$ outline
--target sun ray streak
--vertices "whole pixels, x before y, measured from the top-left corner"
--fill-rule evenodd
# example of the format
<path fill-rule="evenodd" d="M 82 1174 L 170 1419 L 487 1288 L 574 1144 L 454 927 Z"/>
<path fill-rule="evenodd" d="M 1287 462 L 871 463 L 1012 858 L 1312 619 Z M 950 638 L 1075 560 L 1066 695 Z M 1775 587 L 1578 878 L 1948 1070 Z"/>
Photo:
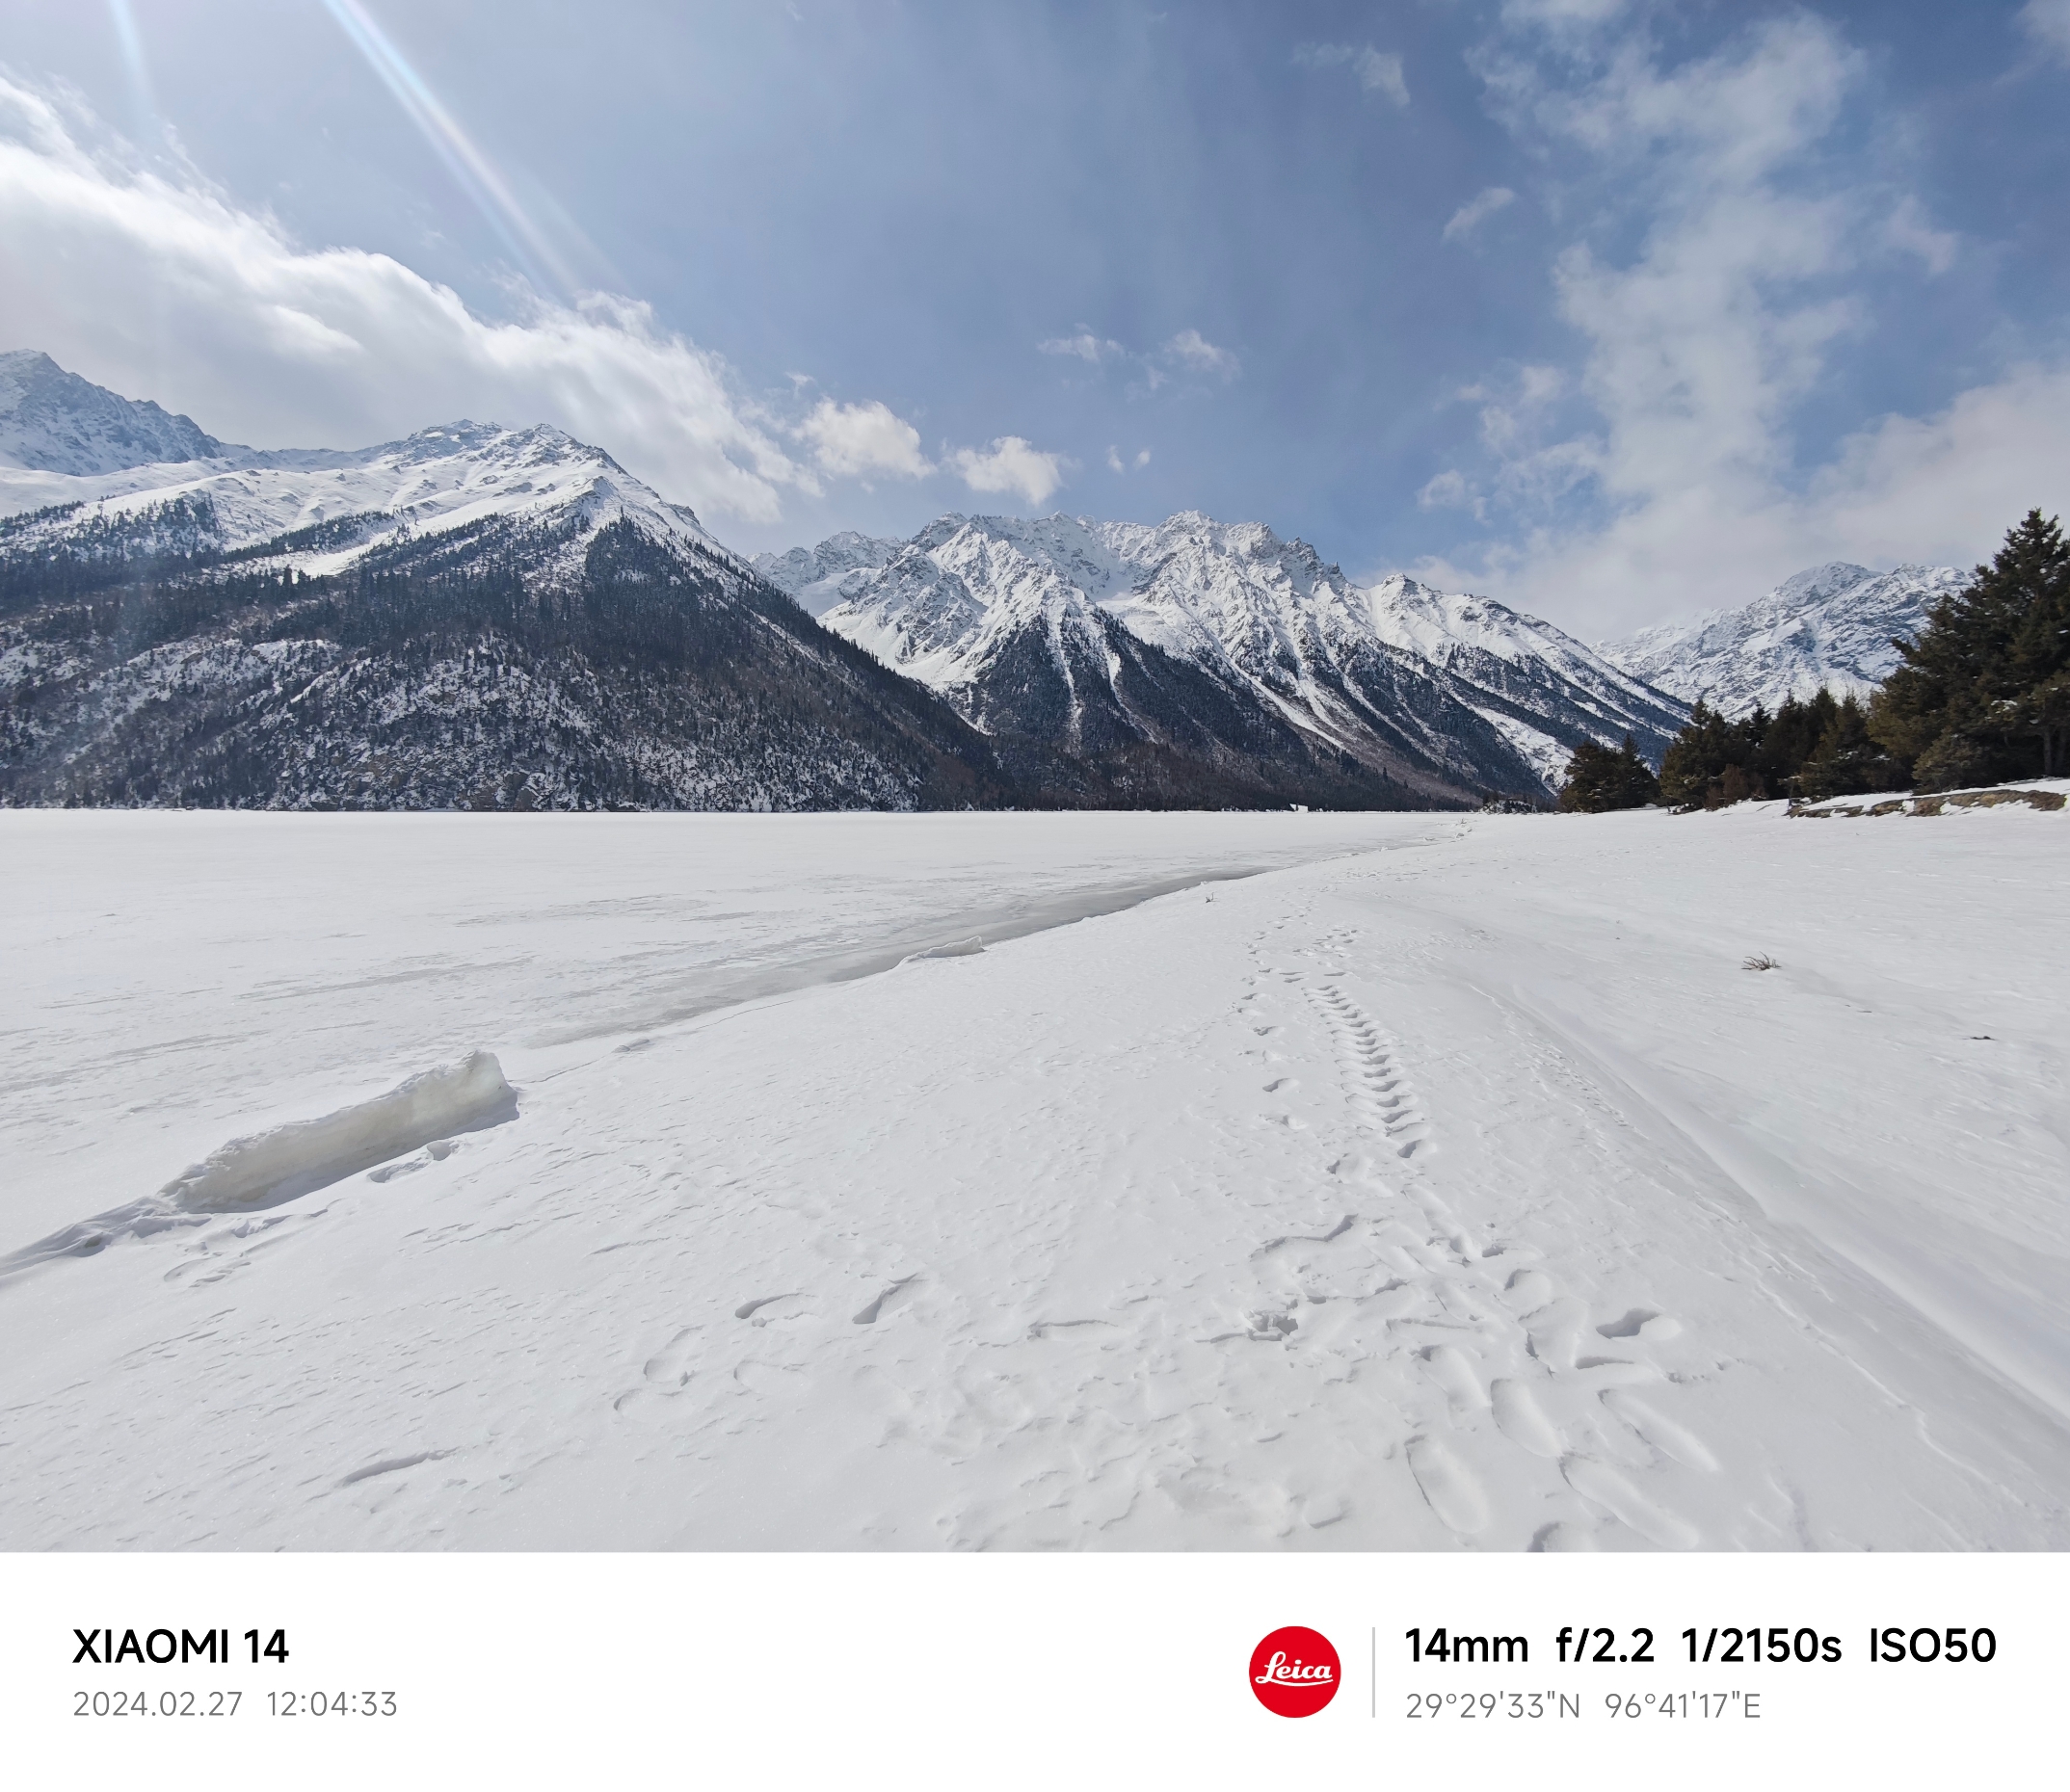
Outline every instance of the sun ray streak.
<path fill-rule="evenodd" d="M 544 234 L 529 217 L 495 166 L 473 142 L 358 0 L 324 0 L 328 10 L 501 239 L 521 271 L 538 286 L 552 284 L 565 297 L 573 297 L 578 284 Z"/>
<path fill-rule="evenodd" d="M 157 111 L 142 40 L 129 0 L 108 0 L 109 11 L 131 91 L 132 101 L 140 126 L 148 129 L 155 121 Z"/>

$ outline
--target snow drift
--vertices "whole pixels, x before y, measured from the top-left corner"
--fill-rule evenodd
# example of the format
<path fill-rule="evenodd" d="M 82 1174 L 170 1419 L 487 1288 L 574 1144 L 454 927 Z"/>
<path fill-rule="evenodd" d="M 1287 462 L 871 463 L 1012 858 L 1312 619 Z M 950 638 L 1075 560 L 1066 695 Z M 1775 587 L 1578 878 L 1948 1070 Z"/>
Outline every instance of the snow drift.
<path fill-rule="evenodd" d="M 517 1117 L 516 1097 L 493 1053 L 479 1050 L 454 1064 L 414 1075 L 382 1095 L 344 1107 L 319 1119 L 293 1122 L 229 1141 L 156 1194 L 67 1226 L 0 1259 L 0 1279 L 59 1257 L 93 1255 L 121 1237 L 142 1237 L 205 1224 L 216 1216 L 267 1209 L 464 1132 L 476 1131 Z"/>
<path fill-rule="evenodd" d="M 386 1094 L 312 1120 L 292 1123 L 227 1143 L 165 1187 L 161 1196 L 185 1213 L 244 1212 L 305 1194 L 459 1132 L 478 1130 L 516 1116 L 516 1098 L 493 1054 L 478 1050 L 458 1063 L 411 1077 Z"/>

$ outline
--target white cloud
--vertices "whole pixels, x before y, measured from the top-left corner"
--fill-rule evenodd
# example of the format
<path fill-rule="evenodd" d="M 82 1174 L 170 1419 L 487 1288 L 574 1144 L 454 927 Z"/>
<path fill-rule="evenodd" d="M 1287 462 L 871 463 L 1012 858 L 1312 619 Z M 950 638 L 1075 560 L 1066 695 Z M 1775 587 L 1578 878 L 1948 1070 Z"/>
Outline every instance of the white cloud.
<path fill-rule="evenodd" d="M 1513 191 L 1504 187 L 1488 187 L 1456 211 L 1445 226 L 1441 234 L 1443 242 L 1450 242 L 1469 235 L 1481 222 L 1514 202 L 1516 196 Z"/>
<path fill-rule="evenodd" d="M 1047 355 L 1080 358 L 1093 365 L 1098 365 L 1104 360 L 1124 356 L 1127 352 L 1119 342 L 1098 336 L 1089 330 L 1082 329 L 1075 335 L 1044 340 L 1036 345 L 1039 352 Z"/>
<path fill-rule="evenodd" d="M 1953 265 L 1960 248 L 1960 239 L 1955 234 L 1933 229 L 1914 195 L 1905 195 L 1885 224 L 1884 235 L 1891 247 L 1919 256 L 1932 274 L 1944 274 Z"/>
<path fill-rule="evenodd" d="M 2044 49 L 2070 63 L 2070 0 L 2030 0 L 2017 16 L 2019 25 Z"/>
<path fill-rule="evenodd" d="M 830 476 L 866 478 L 879 473 L 916 479 L 936 470 L 921 451 L 919 433 L 879 401 L 845 406 L 824 397 L 793 434 L 812 444 L 816 464 Z"/>
<path fill-rule="evenodd" d="M 1152 451 L 1146 448 L 1138 451 L 1134 458 L 1133 465 L 1136 470 L 1140 470 L 1150 464 L 1152 461 Z"/>
<path fill-rule="evenodd" d="M 1117 475 L 1127 471 L 1116 445 L 1110 444 L 1106 450 L 1105 459 L 1108 468 Z"/>
<path fill-rule="evenodd" d="M 1174 335 L 1164 346 L 1167 356 L 1199 371 L 1217 373 L 1226 380 L 1234 378 L 1240 370 L 1240 362 L 1235 355 L 1208 341 L 1198 329 L 1189 328 Z"/>
<path fill-rule="evenodd" d="M 1796 569 L 1838 558 L 1879 567 L 1907 563 L 1966 567 L 1990 556 L 2008 527 L 2031 506 L 2053 514 L 2070 514 L 2070 366 L 2036 365 L 1967 392 L 1928 418 L 1887 415 L 1851 436 L 1799 493 L 1770 488 L 1749 493 L 1699 486 L 1664 491 L 1596 532 L 1562 535 L 1549 529 L 1485 559 L 1426 561 L 1419 572 L 1440 584 L 1497 590 L 1510 600 L 1603 638 L 1675 616 L 1744 603 Z"/>
<path fill-rule="evenodd" d="M 1032 506 L 1041 506 L 1062 485 L 1066 463 L 1062 455 L 1036 449 L 1022 437 L 1010 435 L 995 439 L 988 452 L 966 448 L 954 450 L 945 456 L 945 461 L 972 490 L 987 493 L 1013 493 Z"/>
<path fill-rule="evenodd" d="M 1447 469 L 1433 477 L 1417 494 L 1419 507 L 1426 510 L 1437 509 L 1463 508 L 1472 502 L 1472 492 L 1468 481 L 1457 469 Z"/>
<path fill-rule="evenodd" d="M 1591 26 L 1606 23 L 1624 13 L 1631 0 L 1504 0 L 1502 14 L 1505 23 L 1516 25 L 1541 25 L 1555 29 Z"/>
<path fill-rule="evenodd" d="M 1411 104 L 1400 54 L 1379 51 L 1369 43 L 1363 46 L 1305 43 L 1296 46 L 1292 59 L 1297 66 L 1319 68 L 1349 65 L 1365 92 L 1381 93 L 1401 109 Z"/>
<path fill-rule="evenodd" d="M 603 448 L 673 498 L 754 524 L 777 521 L 785 490 L 817 494 L 818 476 L 783 451 L 772 421 L 742 396 L 722 357 L 659 326 L 645 303 L 599 294 L 567 305 L 514 288 L 511 319 L 495 322 L 390 256 L 349 248 L 305 249 L 270 215 L 242 206 L 169 151 L 148 160 L 106 134 L 79 103 L 0 76 L 0 306 L 10 347 L 37 347 L 93 381 L 188 413 L 216 435 L 266 445 L 358 446 L 464 416 L 516 424 L 550 421 Z M 880 406 L 822 407 L 805 428 L 826 472 L 915 470 L 918 439 Z"/>
<path fill-rule="evenodd" d="M 1863 273 L 1898 250 L 1942 266 L 1958 247 L 1882 185 L 1853 185 L 1825 170 L 1818 154 L 1861 66 L 1832 26 L 1801 13 L 1755 26 L 1718 54 L 1664 71 L 1639 34 L 1612 48 L 1582 80 L 1513 62 L 1490 65 L 1491 87 L 1522 127 L 1586 148 L 1617 191 L 1643 193 L 1647 210 L 1622 223 L 1637 249 L 1618 259 L 1576 243 L 1554 264 L 1558 308 L 1588 345 L 1584 362 L 1571 374 L 1526 367 L 1460 394 L 1478 403 L 1490 477 L 1454 486 L 1442 474 L 1423 488 L 1428 505 L 1455 501 L 1476 485 L 1513 532 L 1426 569 L 1479 586 L 1584 630 L 1606 634 L 1703 608 L 1744 602 L 1798 567 L 1840 557 L 1881 566 L 1911 559 L 1974 562 L 2030 504 L 2060 509 L 2070 492 L 2070 375 L 2045 366 L 1977 387 L 1928 419 L 1884 418 L 1812 467 L 1801 464 L 1792 433 L 1798 407 L 1820 386 L 1834 347 L 1862 325 Z"/>

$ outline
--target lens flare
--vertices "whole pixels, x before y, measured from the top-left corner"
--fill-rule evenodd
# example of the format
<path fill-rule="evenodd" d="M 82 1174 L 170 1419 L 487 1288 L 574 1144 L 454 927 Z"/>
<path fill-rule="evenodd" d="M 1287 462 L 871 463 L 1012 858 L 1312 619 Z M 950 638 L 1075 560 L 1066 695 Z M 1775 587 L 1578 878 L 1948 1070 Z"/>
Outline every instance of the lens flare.
<path fill-rule="evenodd" d="M 553 285 L 566 297 L 574 294 L 576 281 L 547 239 L 527 215 L 495 167 L 468 137 L 358 0 L 324 0 L 327 9 L 421 132 L 451 173 L 497 233 L 520 270 L 537 286 Z"/>
<path fill-rule="evenodd" d="M 108 0 L 110 15 L 130 84 L 139 124 L 147 128 L 156 118 L 156 109 L 141 37 L 128 0 Z"/>

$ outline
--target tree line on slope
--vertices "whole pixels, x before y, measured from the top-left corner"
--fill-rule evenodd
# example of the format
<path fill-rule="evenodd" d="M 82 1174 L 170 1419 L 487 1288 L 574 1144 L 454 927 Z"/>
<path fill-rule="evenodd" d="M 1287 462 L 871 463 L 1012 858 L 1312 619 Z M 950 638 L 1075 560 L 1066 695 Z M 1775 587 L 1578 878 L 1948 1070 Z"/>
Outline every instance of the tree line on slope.
<path fill-rule="evenodd" d="M 1588 742 L 1578 748 L 1558 796 L 1562 810 L 1594 812 L 1663 803 L 1684 811 L 1784 795 L 1810 800 L 1901 789 L 1933 792 L 2070 771 L 2070 549 L 2058 521 L 2034 510 L 2011 529 L 1992 563 L 1977 567 L 1970 585 L 1936 601 L 1916 643 L 1895 642 L 1903 661 L 1865 703 L 1822 690 L 1806 702 L 1791 698 L 1771 716 L 1763 707 L 1732 720 L 1698 702 L 1688 725 L 1668 746 L 1656 777 L 1629 735 L 1618 751 Z"/>

